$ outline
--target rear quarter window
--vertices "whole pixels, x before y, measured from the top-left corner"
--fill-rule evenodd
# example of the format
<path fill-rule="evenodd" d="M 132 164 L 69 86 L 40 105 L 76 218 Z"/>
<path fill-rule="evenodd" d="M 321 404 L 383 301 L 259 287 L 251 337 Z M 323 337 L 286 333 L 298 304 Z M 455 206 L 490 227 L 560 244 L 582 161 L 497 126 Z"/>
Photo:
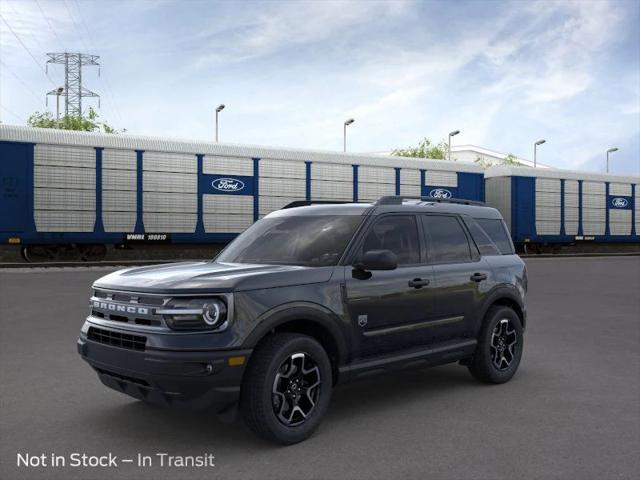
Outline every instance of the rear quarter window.
<path fill-rule="evenodd" d="M 514 254 L 515 253 L 513 244 L 509 235 L 507 227 L 502 219 L 490 219 L 476 218 L 475 220 L 488 236 L 498 249 L 501 254 L 506 255 Z"/>

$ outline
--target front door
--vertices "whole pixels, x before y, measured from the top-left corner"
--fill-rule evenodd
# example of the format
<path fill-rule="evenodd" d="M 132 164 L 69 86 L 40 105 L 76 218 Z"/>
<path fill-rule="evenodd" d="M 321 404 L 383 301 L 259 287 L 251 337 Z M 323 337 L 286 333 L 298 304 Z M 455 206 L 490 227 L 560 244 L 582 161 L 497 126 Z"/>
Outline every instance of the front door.
<path fill-rule="evenodd" d="M 428 343 L 427 333 L 424 325 L 433 315 L 430 284 L 434 281 L 432 267 L 425 264 L 423 243 L 420 238 L 416 215 L 391 215 L 378 217 L 364 235 L 355 258 L 359 258 L 364 252 L 383 249 L 392 251 L 398 258 L 398 269 L 387 271 L 370 271 L 368 278 L 358 275 L 351 266 L 345 266 L 346 301 L 355 332 L 354 337 L 360 341 L 360 356 L 370 356 Z"/>

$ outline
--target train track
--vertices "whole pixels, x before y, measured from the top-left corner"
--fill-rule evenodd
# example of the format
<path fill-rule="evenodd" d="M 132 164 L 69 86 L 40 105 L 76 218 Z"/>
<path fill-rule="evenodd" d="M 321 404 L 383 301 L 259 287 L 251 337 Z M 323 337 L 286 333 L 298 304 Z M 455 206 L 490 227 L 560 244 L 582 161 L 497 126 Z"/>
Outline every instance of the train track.
<path fill-rule="evenodd" d="M 30 263 L 22 262 L 0 262 L 0 269 L 33 268 L 61 268 L 70 267 L 74 268 L 89 267 L 125 267 L 155 265 L 169 263 L 206 261 L 208 259 L 165 259 L 163 260 L 118 260 L 87 262 L 57 262 L 59 261 Z M 547 258 L 614 257 L 635 256 L 640 256 L 640 252 L 618 252 L 614 253 L 584 253 L 536 254 L 520 255 L 524 259 Z"/>

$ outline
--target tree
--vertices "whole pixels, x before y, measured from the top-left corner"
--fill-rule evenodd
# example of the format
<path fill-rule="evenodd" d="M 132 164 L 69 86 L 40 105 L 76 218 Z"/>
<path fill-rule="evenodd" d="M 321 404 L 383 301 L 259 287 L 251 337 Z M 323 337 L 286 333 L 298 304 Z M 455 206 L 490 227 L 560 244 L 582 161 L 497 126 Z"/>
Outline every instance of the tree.
<path fill-rule="evenodd" d="M 111 133 L 120 133 L 106 123 L 98 120 L 99 115 L 90 107 L 86 117 L 74 116 L 68 115 L 64 116 L 58 120 L 54 118 L 52 112 L 36 112 L 29 117 L 27 124 L 32 127 L 43 128 L 52 128 L 68 130 Z"/>
<path fill-rule="evenodd" d="M 404 149 L 397 149 L 393 150 L 392 155 L 398 156 L 420 158 L 438 159 L 443 160 L 447 158 L 448 150 L 448 145 L 446 142 L 442 141 L 435 146 L 430 140 L 425 137 L 424 139 L 420 141 L 417 147 L 411 147 Z"/>
<path fill-rule="evenodd" d="M 523 164 L 517 161 L 517 157 L 510 152 L 506 157 L 496 162 L 485 158 L 479 157 L 474 162 L 478 164 L 482 167 L 485 168 L 496 165 L 516 166 L 520 166 Z"/>

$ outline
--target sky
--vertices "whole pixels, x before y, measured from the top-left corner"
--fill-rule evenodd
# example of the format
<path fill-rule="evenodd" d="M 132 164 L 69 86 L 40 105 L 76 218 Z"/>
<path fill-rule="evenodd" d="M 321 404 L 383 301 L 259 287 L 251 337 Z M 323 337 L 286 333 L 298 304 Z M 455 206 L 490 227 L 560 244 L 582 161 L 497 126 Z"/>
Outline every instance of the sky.
<path fill-rule="evenodd" d="M 279 1 L 257 2 L 174 1 L 0 0 L 0 118 L 4 123 L 24 124 L 31 113 L 48 109 L 55 113 L 55 97 L 45 107 L 45 93 L 63 83 L 63 66 L 51 65 L 45 75 L 46 52 L 73 51 L 100 55 L 101 71 L 89 66 L 83 70 L 84 86 L 102 95 L 99 115 L 114 127 L 136 134 L 204 140 L 214 139 L 214 108 L 222 102 L 227 106 L 220 116 L 220 142 L 335 150 L 342 150 L 343 121 L 352 117 L 356 122 L 348 128 L 348 151 L 378 152 L 416 145 L 423 136 L 438 142 L 453 130 L 460 130 L 453 143 L 477 145 L 530 160 L 535 140 L 547 139 L 538 150 L 538 161 L 554 167 L 604 172 L 607 148 L 619 147 L 611 157 L 611 173 L 640 176 L 640 0 L 580 1 Z M 98 106 L 91 98 L 85 104 Z"/>

